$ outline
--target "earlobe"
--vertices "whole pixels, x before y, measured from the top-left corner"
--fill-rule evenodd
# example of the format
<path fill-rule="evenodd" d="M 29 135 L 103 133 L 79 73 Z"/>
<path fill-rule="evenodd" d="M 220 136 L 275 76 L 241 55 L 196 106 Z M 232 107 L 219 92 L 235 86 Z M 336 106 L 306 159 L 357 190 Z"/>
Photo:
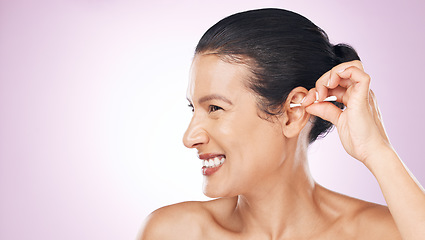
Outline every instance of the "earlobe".
<path fill-rule="evenodd" d="M 308 90 L 302 87 L 297 87 L 290 92 L 283 106 L 284 110 L 284 116 L 282 119 L 283 134 L 288 138 L 292 138 L 293 137 L 298 136 L 301 131 L 307 123 L 311 115 L 305 111 L 305 108 L 301 107 L 295 107 L 291 108 L 289 104 L 297 103 L 301 103 L 301 102 L 307 94 Z"/>

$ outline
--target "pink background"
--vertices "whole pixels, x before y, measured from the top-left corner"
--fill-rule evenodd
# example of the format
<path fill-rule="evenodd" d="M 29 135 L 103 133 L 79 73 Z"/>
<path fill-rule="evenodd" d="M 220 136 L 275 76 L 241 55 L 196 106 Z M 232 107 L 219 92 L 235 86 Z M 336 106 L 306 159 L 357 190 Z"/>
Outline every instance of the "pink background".
<path fill-rule="evenodd" d="M 0 0 L 0 239 L 134 239 L 146 215 L 160 206 L 187 200 L 206 200 L 201 191 L 200 163 L 196 157 L 196 151 L 185 149 L 180 141 L 191 116 L 185 97 L 188 74 L 194 47 L 205 30 L 224 16 L 244 10 L 266 7 L 286 8 L 303 14 L 325 30 L 333 43 L 345 42 L 351 44 L 358 50 L 367 71 L 373 78 L 372 87 L 377 95 L 391 141 L 406 164 L 423 185 L 425 181 L 425 164 L 422 147 L 425 130 L 424 124 L 425 110 L 423 103 L 425 40 L 425 4 L 421 1 L 330 1 L 193 1 L 158 1 L 80 0 L 44 1 Z M 368 170 L 344 152 L 335 132 L 311 147 L 310 160 L 313 174 L 319 183 L 333 190 L 373 202 L 385 203 L 376 181 Z"/>

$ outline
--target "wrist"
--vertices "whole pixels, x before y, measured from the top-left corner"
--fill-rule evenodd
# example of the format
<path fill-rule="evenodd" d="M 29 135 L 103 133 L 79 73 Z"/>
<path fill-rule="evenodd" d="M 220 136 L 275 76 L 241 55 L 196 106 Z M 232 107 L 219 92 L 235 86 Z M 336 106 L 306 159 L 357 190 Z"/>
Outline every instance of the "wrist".
<path fill-rule="evenodd" d="M 373 174 L 380 169 L 383 168 L 387 167 L 393 163 L 399 161 L 399 157 L 395 151 L 391 146 L 387 144 L 384 144 L 379 147 L 376 147 L 372 154 L 367 157 L 363 162 L 364 164 Z"/>

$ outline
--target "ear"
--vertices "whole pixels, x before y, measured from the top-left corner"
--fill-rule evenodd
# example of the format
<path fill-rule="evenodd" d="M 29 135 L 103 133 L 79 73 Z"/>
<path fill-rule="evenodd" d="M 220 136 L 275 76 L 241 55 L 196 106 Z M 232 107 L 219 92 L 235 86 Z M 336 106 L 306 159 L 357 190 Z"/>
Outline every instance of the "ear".
<path fill-rule="evenodd" d="M 281 119 L 283 134 L 288 138 L 292 138 L 298 136 L 307 123 L 310 118 L 310 114 L 306 112 L 304 107 L 296 107 L 290 108 L 290 103 L 301 103 L 301 102 L 307 94 L 308 90 L 303 87 L 297 87 L 290 92 L 284 104 L 283 108 L 284 112 Z"/>

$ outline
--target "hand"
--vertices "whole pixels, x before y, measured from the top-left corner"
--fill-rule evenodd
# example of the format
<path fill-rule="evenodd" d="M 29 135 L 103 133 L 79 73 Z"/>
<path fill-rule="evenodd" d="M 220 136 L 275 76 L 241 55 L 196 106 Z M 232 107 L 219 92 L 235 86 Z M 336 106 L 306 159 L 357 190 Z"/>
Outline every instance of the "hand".
<path fill-rule="evenodd" d="M 322 118 L 333 123 L 336 127 L 343 146 L 347 152 L 353 157 L 366 164 L 367 160 L 374 154 L 378 153 L 380 149 L 392 148 L 385 131 L 374 93 L 369 89 L 370 83 L 370 76 L 364 72 L 361 62 L 356 60 L 339 64 L 319 78 L 316 83 L 316 87 L 310 90 L 302 103 L 308 113 Z M 343 103 L 346 107 L 345 111 L 340 109 L 331 103 L 327 102 L 320 102 L 327 97 L 332 95 L 337 97 L 337 101 Z M 319 103 L 314 103 L 316 98 L 317 93 Z"/>

